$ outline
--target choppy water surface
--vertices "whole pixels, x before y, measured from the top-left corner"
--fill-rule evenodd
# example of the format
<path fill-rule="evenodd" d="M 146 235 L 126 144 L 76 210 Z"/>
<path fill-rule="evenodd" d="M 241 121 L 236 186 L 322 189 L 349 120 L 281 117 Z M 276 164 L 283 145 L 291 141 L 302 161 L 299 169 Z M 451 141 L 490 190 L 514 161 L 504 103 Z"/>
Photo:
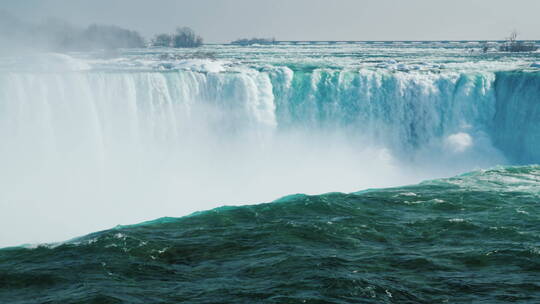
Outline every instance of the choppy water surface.
<path fill-rule="evenodd" d="M 382 190 L 373 190 L 350 194 L 333 193 L 319 196 L 293 195 L 272 203 L 252 206 L 220 208 L 179 219 L 165 218 L 155 221 L 96 233 L 62 244 L 0 250 L 0 298 L 7 303 L 344 303 L 535 303 L 540 301 L 540 169 L 537 165 L 476 172 L 455 178 L 425 182 L 420 185 Z"/>

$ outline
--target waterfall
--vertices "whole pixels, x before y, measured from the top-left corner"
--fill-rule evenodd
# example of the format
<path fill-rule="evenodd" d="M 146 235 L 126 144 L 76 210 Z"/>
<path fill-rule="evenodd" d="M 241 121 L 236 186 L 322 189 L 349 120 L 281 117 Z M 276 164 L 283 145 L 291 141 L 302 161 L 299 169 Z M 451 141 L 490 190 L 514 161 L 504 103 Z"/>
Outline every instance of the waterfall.
<path fill-rule="evenodd" d="M 540 162 L 540 107 L 537 96 L 540 89 L 539 73 L 532 72 L 454 72 L 434 73 L 320 68 L 299 69 L 283 66 L 271 66 L 263 68 L 247 68 L 232 72 L 221 71 L 209 72 L 190 70 L 156 71 L 113 71 L 86 70 L 63 72 L 0 71 L 0 166 L 0 203 L 5 211 L 0 217 L 6 227 L 26 232 L 28 240 L 42 241 L 39 231 L 25 230 L 26 223 L 14 219 L 24 218 L 50 226 L 61 237 L 73 236 L 121 223 L 132 223 L 167 215 L 180 215 L 229 203 L 251 203 L 271 200 L 286 193 L 319 193 L 327 191 L 354 191 L 362 188 L 392 186 L 416 182 L 429 177 L 447 176 L 473 169 L 502 164 Z"/>

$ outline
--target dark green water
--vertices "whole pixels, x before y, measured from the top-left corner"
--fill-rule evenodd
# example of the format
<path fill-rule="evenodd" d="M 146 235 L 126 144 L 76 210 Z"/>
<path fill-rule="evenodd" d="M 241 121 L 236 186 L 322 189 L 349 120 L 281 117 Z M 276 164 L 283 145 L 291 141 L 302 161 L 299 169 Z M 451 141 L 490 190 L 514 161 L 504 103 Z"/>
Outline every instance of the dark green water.
<path fill-rule="evenodd" d="M 336 193 L 317 196 L 294 195 L 272 203 L 253 206 L 222 208 L 178 219 L 168 218 L 133 226 L 95 233 L 63 244 L 39 246 L 35 248 L 9 248 L 0 250 L 0 303 L 281 303 L 540 303 L 540 166 L 527 166 L 477 172 L 451 179 L 432 181 L 414 186 L 349 194 Z"/>

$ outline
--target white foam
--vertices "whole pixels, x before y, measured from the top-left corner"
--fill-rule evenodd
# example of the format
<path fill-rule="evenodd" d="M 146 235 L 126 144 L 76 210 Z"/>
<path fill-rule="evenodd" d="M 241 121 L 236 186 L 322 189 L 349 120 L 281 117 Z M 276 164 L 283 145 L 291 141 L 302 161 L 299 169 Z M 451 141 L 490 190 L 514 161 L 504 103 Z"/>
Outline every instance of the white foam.
<path fill-rule="evenodd" d="M 473 139 L 469 134 L 462 132 L 454 134 L 453 134 L 449 136 L 445 139 L 445 147 L 454 153 L 462 153 L 466 151 L 472 147 L 474 142 L 473 143 Z"/>
<path fill-rule="evenodd" d="M 225 65 L 226 63 L 222 61 L 211 60 L 207 59 L 193 59 L 191 60 L 183 60 L 176 63 L 174 67 L 182 69 L 187 69 L 193 71 L 203 72 L 218 73 L 226 71 Z"/>

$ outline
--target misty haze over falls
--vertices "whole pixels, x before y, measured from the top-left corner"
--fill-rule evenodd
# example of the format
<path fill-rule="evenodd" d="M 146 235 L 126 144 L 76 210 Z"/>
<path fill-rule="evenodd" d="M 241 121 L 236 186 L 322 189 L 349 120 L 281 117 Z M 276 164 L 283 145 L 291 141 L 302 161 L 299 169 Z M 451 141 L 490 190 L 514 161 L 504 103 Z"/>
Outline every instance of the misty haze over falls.
<path fill-rule="evenodd" d="M 317 67 L 293 64 L 233 65 L 214 60 L 193 60 L 176 67 L 157 61 L 158 68 L 128 69 L 116 67 L 89 69 L 86 62 L 63 55 L 51 55 L 46 59 L 32 62 L 32 71 L 22 66 L 0 71 L 0 163 L 2 167 L 0 201 L 10 202 L 2 216 L 3 225 L 22 232 L 25 242 L 60 240 L 104 228 L 167 216 L 178 216 L 223 205 L 269 201 L 289 193 L 349 192 L 372 187 L 394 186 L 418 182 L 427 178 L 445 177 L 476 169 L 509 164 L 526 164 L 540 161 L 540 107 L 535 96 L 540 89 L 540 76 L 537 72 L 451 71 L 395 71 L 384 68 Z M 14 245 L 22 237 L 6 235 L 7 244 Z M 45 235 L 36 230 L 36 226 L 48 227 Z M 33 225 L 28 225 L 19 218 L 27 218 Z"/>

